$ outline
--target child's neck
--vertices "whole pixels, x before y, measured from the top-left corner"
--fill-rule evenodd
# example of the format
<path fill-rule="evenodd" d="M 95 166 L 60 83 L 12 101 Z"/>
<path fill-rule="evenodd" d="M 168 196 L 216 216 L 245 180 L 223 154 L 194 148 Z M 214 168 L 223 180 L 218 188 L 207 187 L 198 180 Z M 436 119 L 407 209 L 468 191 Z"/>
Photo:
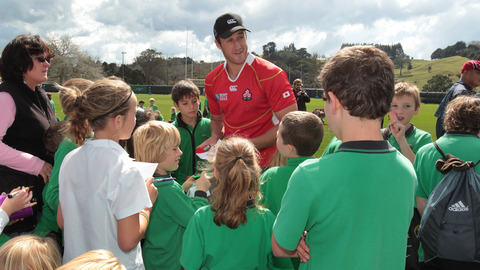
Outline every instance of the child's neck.
<path fill-rule="evenodd" d="M 181 118 L 184 123 L 190 126 L 192 126 L 192 128 L 196 128 L 195 127 L 197 123 L 197 119 L 196 115 L 194 118 L 187 117 L 181 114 Z"/>
<path fill-rule="evenodd" d="M 154 173 L 155 175 L 159 175 L 163 176 L 168 175 L 170 174 L 165 170 L 162 168 L 158 168 L 158 166 Z"/>

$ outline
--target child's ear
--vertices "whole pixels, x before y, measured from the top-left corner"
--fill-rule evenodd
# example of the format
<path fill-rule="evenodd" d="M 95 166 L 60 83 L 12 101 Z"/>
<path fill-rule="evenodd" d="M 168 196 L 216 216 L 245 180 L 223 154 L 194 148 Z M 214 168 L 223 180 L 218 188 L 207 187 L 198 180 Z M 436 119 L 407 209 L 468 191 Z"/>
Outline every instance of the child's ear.
<path fill-rule="evenodd" d="M 421 106 L 420 103 L 414 112 L 415 115 L 418 114 L 419 110 Z"/>
<path fill-rule="evenodd" d="M 289 150 L 289 155 L 292 156 L 297 155 L 297 153 L 296 149 L 293 145 L 289 144 L 287 144 L 287 146 Z"/>
<path fill-rule="evenodd" d="M 179 107 L 177 103 L 175 102 L 173 102 L 174 106 L 178 111 L 179 109 Z"/>

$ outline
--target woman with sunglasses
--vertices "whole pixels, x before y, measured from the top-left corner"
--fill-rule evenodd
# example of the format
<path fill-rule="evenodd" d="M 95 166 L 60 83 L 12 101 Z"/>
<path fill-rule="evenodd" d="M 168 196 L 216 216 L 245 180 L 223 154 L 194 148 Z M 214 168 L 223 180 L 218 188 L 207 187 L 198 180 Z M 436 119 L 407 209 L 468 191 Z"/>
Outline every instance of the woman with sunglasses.
<path fill-rule="evenodd" d="M 32 231 L 37 221 L 37 212 L 41 211 L 43 201 L 41 196 L 44 185 L 51 173 L 53 161 L 53 156 L 47 154 L 43 140 L 45 130 L 57 120 L 45 92 L 38 84 L 47 80 L 47 72 L 54 54 L 44 41 L 37 35 L 19 35 L 5 46 L 0 59 L 0 73 L 2 80 L 0 88 L 0 193 L 9 191 L 19 186 L 33 186 L 33 194 L 38 203 L 34 208 L 34 215 L 5 228 L 4 233 L 10 236 Z"/>

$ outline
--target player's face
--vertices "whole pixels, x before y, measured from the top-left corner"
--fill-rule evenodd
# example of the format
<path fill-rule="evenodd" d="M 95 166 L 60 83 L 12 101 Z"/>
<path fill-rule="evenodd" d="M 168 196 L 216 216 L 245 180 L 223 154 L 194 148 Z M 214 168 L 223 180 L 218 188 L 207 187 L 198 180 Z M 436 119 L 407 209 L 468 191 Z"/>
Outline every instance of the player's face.
<path fill-rule="evenodd" d="M 220 42 L 216 42 L 218 48 L 221 49 L 224 56 L 227 61 L 227 64 L 242 65 L 245 61 L 248 54 L 248 47 L 246 42 L 247 38 L 244 30 L 239 30 L 233 34 L 229 37 L 225 39 L 220 38 Z"/>
<path fill-rule="evenodd" d="M 136 123 L 136 109 L 137 99 L 135 95 L 133 93 L 128 102 L 129 106 L 129 109 L 127 113 L 124 117 L 124 121 L 122 130 L 120 136 L 121 134 L 120 138 L 121 140 L 125 140 L 130 138 Z"/>
<path fill-rule="evenodd" d="M 158 163 L 157 171 L 158 170 L 159 170 L 161 174 L 167 174 L 167 172 L 174 171 L 178 168 L 179 164 L 180 156 L 182 155 L 182 151 L 180 150 L 179 146 L 176 146 L 176 147 L 166 150 L 165 157 L 163 161 Z"/>
<path fill-rule="evenodd" d="M 419 108 L 415 108 L 415 101 L 413 97 L 409 95 L 403 95 L 399 97 L 394 97 L 391 104 L 391 109 L 389 114 L 391 120 L 396 119 L 404 125 L 409 124 L 414 115 L 418 113 Z"/>
<path fill-rule="evenodd" d="M 183 98 L 179 100 L 178 104 L 174 103 L 175 107 L 180 111 L 182 115 L 182 120 L 188 123 L 187 119 L 194 120 L 197 118 L 197 113 L 199 109 L 199 102 L 200 102 L 198 97 L 192 96 L 193 97 L 184 96 Z"/>

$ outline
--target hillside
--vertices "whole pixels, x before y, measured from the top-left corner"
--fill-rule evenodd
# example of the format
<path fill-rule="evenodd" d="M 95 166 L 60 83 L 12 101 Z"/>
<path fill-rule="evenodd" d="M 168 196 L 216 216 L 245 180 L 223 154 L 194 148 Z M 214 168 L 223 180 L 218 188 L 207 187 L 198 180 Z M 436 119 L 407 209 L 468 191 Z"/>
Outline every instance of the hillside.
<path fill-rule="evenodd" d="M 409 70 L 405 68 L 402 71 L 402 76 L 400 76 L 400 70 L 398 69 L 395 70 L 396 77 L 398 81 L 406 81 L 414 83 L 422 90 L 423 85 L 432 77 L 437 74 L 441 74 L 449 77 L 452 81 L 452 84 L 458 80 L 461 73 L 461 67 L 468 59 L 464 57 L 459 56 L 455 56 L 442 59 L 434 60 L 412 60 L 412 65 L 413 69 Z M 431 66 L 431 72 L 428 71 L 428 66 Z"/>

